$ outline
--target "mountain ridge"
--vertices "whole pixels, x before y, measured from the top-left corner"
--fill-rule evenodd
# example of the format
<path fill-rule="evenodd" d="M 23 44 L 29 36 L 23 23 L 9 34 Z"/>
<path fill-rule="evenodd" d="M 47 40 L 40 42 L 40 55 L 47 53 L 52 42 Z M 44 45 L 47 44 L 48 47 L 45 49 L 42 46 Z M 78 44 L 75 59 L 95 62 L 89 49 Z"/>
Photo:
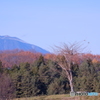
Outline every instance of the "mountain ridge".
<path fill-rule="evenodd" d="M 7 35 L 3 36 L 0 36 L 0 49 L 1 51 L 6 50 L 12 50 L 17 49 L 27 51 L 31 51 L 38 52 L 44 54 L 50 53 L 50 52 L 40 47 L 33 44 L 28 43 L 16 37 L 12 37 Z"/>

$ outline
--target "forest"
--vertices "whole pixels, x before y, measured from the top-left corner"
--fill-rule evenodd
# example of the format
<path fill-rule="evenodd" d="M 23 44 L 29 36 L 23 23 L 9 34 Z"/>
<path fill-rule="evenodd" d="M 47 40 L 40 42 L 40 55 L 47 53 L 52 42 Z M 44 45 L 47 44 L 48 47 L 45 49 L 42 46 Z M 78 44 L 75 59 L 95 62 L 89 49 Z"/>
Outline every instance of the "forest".
<path fill-rule="evenodd" d="M 43 55 L 39 53 L 34 53 L 27 51 L 22 51 L 14 50 L 12 51 L 4 51 L 0 52 L 0 97 L 3 100 L 16 98 L 29 97 L 44 95 L 61 94 L 66 94 L 70 92 L 70 83 L 67 76 L 65 71 L 61 66 L 61 65 L 58 60 L 55 59 L 59 58 L 60 60 L 61 56 L 57 56 L 56 54 L 47 54 Z M 100 92 L 100 55 L 94 55 L 89 53 L 87 54 L 81 54 L 79 58 L 77 56 L 74 60 L 78 62 L 76 63 L 71 63 L 71 69 L 73 80 L 73 85 L 74 91 L 77 91 Z M 65 61 L 64 59 L 61 61 Z"/>

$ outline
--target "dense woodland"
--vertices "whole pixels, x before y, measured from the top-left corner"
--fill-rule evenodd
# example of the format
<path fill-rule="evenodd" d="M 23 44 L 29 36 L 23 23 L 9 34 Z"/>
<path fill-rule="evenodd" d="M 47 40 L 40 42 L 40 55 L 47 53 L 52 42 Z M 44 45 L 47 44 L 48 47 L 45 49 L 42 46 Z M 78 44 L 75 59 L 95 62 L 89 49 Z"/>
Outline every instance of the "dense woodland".
<path fill-rule="evenodd" d="M 69 93 L 70 92 L 70 88 L 68 78 L 67 80 L 66 74 L 62 69 L 59 64 L 55 59 L 56 59 L 56 55 L 54 54 L 49 54 L 43 55 L 39 53 L 33 53 L 26 51 L 19 51 L 15 50 L 13 51 L 8 51 L 0 52 L 0 98 L 2 98 L 2 100 L 4 100 L 7 98 L 9 99 L 14 98 L 29 97 L 41 95 L 63 94 Z M 75 91 L 79 91 L 100 92 L 100 55 L 85 54 L 81 54 L 83 55 L 80 55 L 80 60 L 79 58 L 75 59 L 78 60 L 78 63 L 72 64 L 72 70 L 74 89 Z"/>

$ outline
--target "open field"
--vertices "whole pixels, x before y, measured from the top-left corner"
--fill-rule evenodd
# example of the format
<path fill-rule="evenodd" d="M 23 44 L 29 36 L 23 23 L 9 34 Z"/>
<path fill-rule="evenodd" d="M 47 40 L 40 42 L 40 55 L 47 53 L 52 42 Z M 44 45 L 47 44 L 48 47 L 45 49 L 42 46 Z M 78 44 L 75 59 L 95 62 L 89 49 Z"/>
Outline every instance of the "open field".
<path fill-rule="evenodd" d="M 80 97 L 82 96 L 78 97 L 80 96 L 76 97 L 69 97 L 71 96 L 67 94 L 63 94 L 61 95 L 57 95 L 43 96 L 38 96 L 27 98 L 13 99 L 16 100 L 100 100 L 100 95 L 98 96 L 90 96 L 82 97 L 84 96 Z"/>

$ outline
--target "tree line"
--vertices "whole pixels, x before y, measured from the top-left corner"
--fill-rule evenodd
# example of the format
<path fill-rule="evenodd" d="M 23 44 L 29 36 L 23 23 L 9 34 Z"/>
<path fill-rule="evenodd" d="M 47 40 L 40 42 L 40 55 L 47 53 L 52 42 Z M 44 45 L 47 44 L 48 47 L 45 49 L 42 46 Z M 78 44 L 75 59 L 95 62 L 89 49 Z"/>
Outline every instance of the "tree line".
<path fill-rule="evenodd" d="M 58 49 L 58 54 L 46 54 L 48 55 L 35 54 L 28 52 L 22 52 L 24 51 L 18 52 L 14 52 L 14 56 L 12 52 L 8 53 L 2 52 L 0 57 L 3 58 L 2 55 L 13 55 L 14 58 L 15 56 L 15 62 L 17 61 L 16 58 L 16 54 L 20 56 L 18 57 L 21 59 L 19 63 L 14 63 L 10 65 L 12 66 L 5 67 L 3 62 L 2 61 L 1 59 L 0 64 L 0 99 L 3 100 L 16 98 L 29 97 L 41 95 L 47 95 L 60 94 L 64 94 L 75 91 L 79 91 L 96 92 L 100 92 L 100 64 L 99 57 L 91 54 L 82 54 L 78 52 L 79 48 L 77 48 L 77 46 L 72 44 L 72 45 L 69 46 L 65 44 L 64 43 L 63 47 L 57 47 Z M 31 62 L 28 60 L 23 61 L 24 58 L 25 60 L 25 57 L 31 59 Z"/>
<path fill-rule="evenodd" d="M 29 62 L 23 63 L 21 63 L 18 67 L 17 65 L 13 65 L 12 68 L 3 68 L 2 63 L 1 61 L 0 64 L 0 98 L 13 98 L 30 97 L 40 95 L 47 95 L 58 94 L 62 94 L 69 93 L 70 91 L 70 85 L 68 80 L 65 74 L 66 74 L 57 63 L 51 60 L 43 59 L 45 58 L 41 55 L 33 64 L 27 63 Z M 75 63 L 72 67 L 73 83 L 75 92 L 76 91 L 87 91 L 91 92 L 93 91 L 100 92 L 100 62 L 96 63 L 92 63 L 91 59 L 86 60 L 86 58 L 80 65 L 76 64 Z"/>

